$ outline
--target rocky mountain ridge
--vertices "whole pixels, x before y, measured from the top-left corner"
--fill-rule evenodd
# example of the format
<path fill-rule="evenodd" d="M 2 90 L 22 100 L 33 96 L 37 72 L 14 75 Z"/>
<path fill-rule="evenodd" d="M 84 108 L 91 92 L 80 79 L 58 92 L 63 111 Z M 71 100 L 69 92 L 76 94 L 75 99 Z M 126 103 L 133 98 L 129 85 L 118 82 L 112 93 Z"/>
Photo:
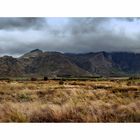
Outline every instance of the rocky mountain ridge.
<path fill-rule="evenodd" d="M 105 52 L 100 52 L 94 53 L 94 52 L 79 54 L 66 53 L 54 52 L 43 52 L 42 50 L 36 49 L 25 54 L 18 58 L 14 58 L 11 56 L 6 56 L 0 57 L 0 77 L 9 76 L 54 76 L 59 77 L 64 76 L 68 77 L 70 76 L 74 77 L 87 76 L 96 76 L 94 75 L 103 76 L 124 76 L 134 74 L 140 74 L 140 54 L 131 53 L 123 52 L 115 52 L 111 53 Z"/>

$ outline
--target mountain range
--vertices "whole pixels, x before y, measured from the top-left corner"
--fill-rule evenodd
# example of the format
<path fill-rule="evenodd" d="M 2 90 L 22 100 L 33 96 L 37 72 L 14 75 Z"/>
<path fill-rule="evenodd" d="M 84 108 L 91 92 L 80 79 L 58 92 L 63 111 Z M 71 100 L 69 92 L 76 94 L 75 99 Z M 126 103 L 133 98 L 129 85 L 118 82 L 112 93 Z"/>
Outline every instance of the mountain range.
<path fill-rule="evenodd" d="M 94 53 L 94 52 L 78 54 L 69 53 L 51 52 L 43 52 L 42 50 L 36 49 L 35 49 L 21 56 L 22 57 L 15 58 L 11 56 L 6 56 L 0 57 L 0 77 L 14 77 L 19 76 L 17 77 L 28 76 L 41 76 L 60 77 L 65 76 L 65 77 L 69 76 L 73 77 L 88 76 L 124 76 L 140 74 L 140 54 L 136 53 L 120 52 L 98 52 Z"/>

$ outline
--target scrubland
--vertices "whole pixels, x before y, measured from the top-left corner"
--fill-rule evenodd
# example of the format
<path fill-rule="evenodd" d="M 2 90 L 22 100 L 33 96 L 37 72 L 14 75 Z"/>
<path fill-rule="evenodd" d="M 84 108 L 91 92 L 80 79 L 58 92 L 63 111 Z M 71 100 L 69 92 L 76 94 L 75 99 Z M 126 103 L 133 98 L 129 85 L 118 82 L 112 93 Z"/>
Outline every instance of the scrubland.
<path fill-rule="evenodd" d="M 62 82 L 53 80 L 49 80 L 45 81 L 0 81 L 0 122 L 140 122 L 140 80 L 114 80 L 88 81 L 90 80 L 82 81 L 67 81 Z"/>

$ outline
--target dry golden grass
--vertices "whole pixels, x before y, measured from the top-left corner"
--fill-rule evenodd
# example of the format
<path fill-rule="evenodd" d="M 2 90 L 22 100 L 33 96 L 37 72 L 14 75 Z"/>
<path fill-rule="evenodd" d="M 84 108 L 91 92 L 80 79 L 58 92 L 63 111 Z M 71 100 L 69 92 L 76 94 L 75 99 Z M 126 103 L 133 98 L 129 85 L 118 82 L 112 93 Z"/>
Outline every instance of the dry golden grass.
<path fill-rule="evenodd" d="M 59 84 L 59 81 L 47 80 L 49 81 L 28 81 L 18 82 L 14 81 L 8 82 L 4 81 L 0 81 L 0 122 L 140 122 L 140 89 L 139 85 L 140 85 L 139 81 L 129 81 L 125 80 L 113 81 L 64 81 L 64 84 Z"/>

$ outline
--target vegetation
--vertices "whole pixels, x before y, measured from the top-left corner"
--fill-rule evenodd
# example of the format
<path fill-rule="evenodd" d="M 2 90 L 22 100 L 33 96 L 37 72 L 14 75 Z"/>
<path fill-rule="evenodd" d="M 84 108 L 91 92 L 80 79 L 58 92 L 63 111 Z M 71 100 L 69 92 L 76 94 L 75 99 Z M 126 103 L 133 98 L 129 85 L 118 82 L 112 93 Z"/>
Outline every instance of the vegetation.
<path fill-rule="evenodd" d="M 0 81 L 0 122 L 140 122 L 140 80 L 135 80 L 131 81 L 130 79 L 126 80 L 103 80 L 105 79 L 95 81 L 89 80 L 84 81 L 80 80 L 65 80 L 62 85 L 61 82 L 64 80 L 45 80 L 47 81 L 42 80 L 20 81 L 11 80 L 11 81 L 4 80 Z"/>
<path fill-rule="evenodd" d="M 44 78 L 44 81 L 47 81 L 48 79 L 48 77 L 46 75 Z"/>
<path fill-rule="evenodd" d="M 64 84 L 64 80 L 61 79 L 59 82 L 59 85 L 63 85 Z"/>
<path fill-rule="evenodd" d="M 31 80 L 32 81 L 37 81 L 37 78 L 32 77 Z"/>

